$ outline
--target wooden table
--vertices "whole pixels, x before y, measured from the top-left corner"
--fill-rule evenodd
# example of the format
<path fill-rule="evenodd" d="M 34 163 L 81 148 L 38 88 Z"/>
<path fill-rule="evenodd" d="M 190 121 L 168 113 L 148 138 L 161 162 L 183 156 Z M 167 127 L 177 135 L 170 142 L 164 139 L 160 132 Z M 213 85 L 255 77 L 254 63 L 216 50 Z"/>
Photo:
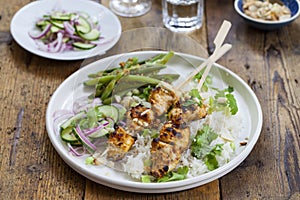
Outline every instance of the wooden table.
<path fill-rule="evenodd" d="M 10 22 L 14 14 L 31 0 L 0 0 L 0 110 L 1 114 L 0 127 L 1 134 L 0 145 L 0 199 L 140 199 L 300 199 L 300 69 L 300 17 L 288 26 L 278 30 L 267 32 L 254 29 L 246 25 L 244 21 L 236 14 L 233 8 L 233 1 L 223 0 L 205 1 L 205 18 L 202 28 L 188 35 L 204 47 L 207 54 L 211 54 L 214 47 L 212 41 L 219 27 L 224 19 L 231 21 L 233 25 L 226 41 L 233 45 L 232 50 L 217 62 L 236 73 L 251 86 L 260 101 L 263 111 L 263 128 L 258 142 L 249 156 L 233 171 L 219 179 L 200 187 L 184 191 L 166 194 L 140 194 L 121 191 L 97 184 L 87 179 L 74 171 L 62 160 L 53 147 L 47 135 L 45 124 L 45 115 L 48 102 L 52 94 L 62 81 L 79 68 L 82 61 L 59 61 L 43 58 L 32 54 L 20 47 L 13 39 L 10 33 Z M 132 18 L 120 18 L 123 31 L 141 27 L 163 27 L 161 11 L 161 1 L 153 0 L 153 6 L 150 12 L 142 17 Z M 107 6 L 107 0 L 102 3 Z"/>

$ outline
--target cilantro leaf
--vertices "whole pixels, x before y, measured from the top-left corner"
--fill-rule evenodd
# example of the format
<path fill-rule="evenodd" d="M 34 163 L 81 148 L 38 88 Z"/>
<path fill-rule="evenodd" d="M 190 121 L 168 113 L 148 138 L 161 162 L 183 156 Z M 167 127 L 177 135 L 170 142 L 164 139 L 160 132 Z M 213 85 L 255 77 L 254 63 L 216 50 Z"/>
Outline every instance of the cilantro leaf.
<path fill-rule="evenodd" d="M 209 155 L 206 155 L 205 159 L 205 163 L 208 169 L 209 170 L 211 171 L 217 168 L 218 168 L 218 162 L 215 156 L 211 154 L 207 154 Z"/>
<path fill-rule="evenodd" d="M 216 155 L 221 155 L 222 150 L 223 150 L 222 146 L 224 145 L 222 144 L 218 144 L 205 156 L 204 160 L 206 161 L 204 161 L 208 169 L 211 170 L 217 169 L 219 166 L 218 162 L 216 158 Z"/>
<path fill-rule="evenodd" d="M 232 94 L 228 94 L 226 95 L 227 101 L 227 105 L 229 106 L 231 114 L 234 115 L 238 112 L 238 108 L 237 103 L 235 98 Z"/>
<path fill-rule="evenodd" d="M 234 88 L 230 86 L 227 86 L 229 87 L 223 90 L 220 90 L 216 88 L 213 89 L 217 91 L 217 92 L 213 98 L 210 98 L 209 103 L 210 106 L 208 112 L 211 113 L 215 111 L 222 111 L 226 114 L 228 114 L 235 115 L 238 111 L 237 101 L 232 93 L 234 90 Z"/>
<path fill-rule="evenodd" d="M 192 89 L 189 94 L 191 94 L 189 95 L 193 98 L 191 99 L 189 99 L 185 101 L 182 105 L 185 107 L 186 107 L 196 104 L 200 106 L 201 108 L 202 104 L 202 97 L 201 97 L 199 92 L 198 89 Z"/>
<path fill-rule="evenodd" d="M 192 155 L 198 159 L 199 159 L 203 160 L 209 170 L 213 170 L 219 167 L 218 161 L 217 161 L 216 157 L 217 155 L 221 155 L 223 148 L 222 149 L 223 144 L 218 144 L 214 146 L 210 145 L 212 141 L 216 139 L 218 136 L 208 125 L 204 125 L 204 126 L 200 131 L 199 129 L 191 145 Z"/>
<path fill-rule="evenodd" d="M 212 84 L 212 77 L 208 75 L 205 80 L 202 86 L 201 90 L 204 91 L 208 91 L 208 85 Z M 200 81 L 204 72 L 205 68 L 203 68 L 199 73 L 194 76 L 194 80 L 195 79 L 198 81 Z"/>
<path fill-rule="evenodd" d="M 151 180 L 153 177 L 149 175 L 142 175 L 141 177 L 141 181 L 144 183 L 150 183 L 153 181 Z"/>
<path fill-rule="evenodd" d="M 166 175 L 161 178 L 158 179 L 157 182 L 167 182 L 172 181 L 183 180 L 185 179 L 188 172 L 188 167 L 186 166 L 182 166 L 184 167 L 179 167 L 177 170 L 177 171 L 168 172 Z"/>
<path fill-rule="evenodd" d="M 204 125 L 202 129 L 198 131 L 191 145 L 192 155 L 197 158 L 200 159 L 202 159 L 206 154 L 210 152 L 211 149 L 210 144 L 213 140 L 215 140 L 218 136 L 208 125 Z"/>
<path fill-rule="evenodd" d="M 190 93 L 191 96 L 198 99 L 198 100 L 202 100 L 202 99 L 198 90 L 199 89 L 192 89 Z"/>
<path fill-rule="evenodd" d="M 184 107 L 188 107 L 192 105 L 196 104 L 198 103 L 194 100 L 190 99 L 186 100 L 182 105 Z"/>

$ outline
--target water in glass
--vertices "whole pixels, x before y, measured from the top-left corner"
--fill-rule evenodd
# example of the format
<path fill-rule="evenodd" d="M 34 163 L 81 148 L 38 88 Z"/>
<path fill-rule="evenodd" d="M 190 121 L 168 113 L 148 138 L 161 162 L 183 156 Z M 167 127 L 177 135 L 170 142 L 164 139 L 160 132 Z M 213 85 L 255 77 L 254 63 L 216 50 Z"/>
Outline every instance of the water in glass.
<path fill-rule="evenodd" d="M 196 29 L 200 28 L 202 26 L 203 10 L 203 0 L 164 0 L 162 1 L 163 11 L 163 22 L 166 27 L 172 31 L 177 32 L 189 32 Z"/>
<path fill-rule="evenodd" d="M 110 0 L 110 9 L 115 13 L 121 16 L 126 17 L 135 17 L 143 15 L 148 12 L 151 8 L 152 4 L 152 0 Z"/>

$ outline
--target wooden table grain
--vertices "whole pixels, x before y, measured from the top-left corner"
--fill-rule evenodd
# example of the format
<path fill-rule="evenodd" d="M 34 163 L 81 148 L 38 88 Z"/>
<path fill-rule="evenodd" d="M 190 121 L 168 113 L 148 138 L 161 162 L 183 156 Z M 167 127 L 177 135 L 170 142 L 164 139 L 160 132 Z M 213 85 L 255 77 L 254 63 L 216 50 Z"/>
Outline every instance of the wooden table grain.
<path fill-rule="evenodd" d="M 268 32 L 254 29 L 250 27 L 234 12 L 232 0 L 219 0 L 205 1 L 205 14 L 202 28 L 184 36 L 192 39 L 203 47 L 206 55 L 211 54 L 214 48 L 213 39 L 224 18 L 232 22 L 232 28 L 226 40 L 233 45 L 232 50 L 217 62 L 238 74 L 242 79 L 246 81 L 256 94 L 261 104 L 263 111 L 263 126 L 260 138 L 251 153 L 236 169 L 219 179 L 200 187 L 179 192 L 163 194 L 141 194 L 121 191 L 98 184 L 89 180 L 72 170 L 60 157 L 52 145 L 47 135 L 45 124 L 45 116 L 47 105 L 52 94 L 61 82 L 81 66 L 82 61 L 59 61 L 43 58 L 32 54 L 20 47 L 13 39 L 10 33 L 10 22 L 14 14 L 23 6 L 31 0 L 0 0 L 0 110 L 1 114 L 0 127 L 0 199 L 98 199 L 104 200 L 117 199 L 212 199 L 300 199 L 300 60 L 300 18 L 284 28 Z M 153 6 L 149 13 L 143 16 L 134 18 L 119 18 L 124 32 L 137 28 L 148 27 L 163 28 L 161 10 L 161 0 L 153 0 Z M 105 0 L 101 2 L 107 7 L 109 0 Z M 136 40 L 144 40 L 137 37 Z"/>

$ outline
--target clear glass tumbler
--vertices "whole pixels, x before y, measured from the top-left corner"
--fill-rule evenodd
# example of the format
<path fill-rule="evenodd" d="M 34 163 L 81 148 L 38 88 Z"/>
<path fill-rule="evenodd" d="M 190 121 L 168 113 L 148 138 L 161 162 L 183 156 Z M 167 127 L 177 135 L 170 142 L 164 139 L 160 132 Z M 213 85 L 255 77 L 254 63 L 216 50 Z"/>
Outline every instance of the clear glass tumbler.
<path fill-rule="evenodd" d="M 134 17 L 143 15 L 149 11 L 150 10 L 152 5 L 152 1 L 150 0 L 110 0 L 110 4 L 109 5 L 111 10 L 118 15 L 125 17 Z"/>
<path fill-rule="evenodd" d="M 162 0 L 162 4 L 163 20 L 164 26 L 174 32 L 189 32 L 198 29 L 202 26 L 203 14 L 203 0 Z"/>

